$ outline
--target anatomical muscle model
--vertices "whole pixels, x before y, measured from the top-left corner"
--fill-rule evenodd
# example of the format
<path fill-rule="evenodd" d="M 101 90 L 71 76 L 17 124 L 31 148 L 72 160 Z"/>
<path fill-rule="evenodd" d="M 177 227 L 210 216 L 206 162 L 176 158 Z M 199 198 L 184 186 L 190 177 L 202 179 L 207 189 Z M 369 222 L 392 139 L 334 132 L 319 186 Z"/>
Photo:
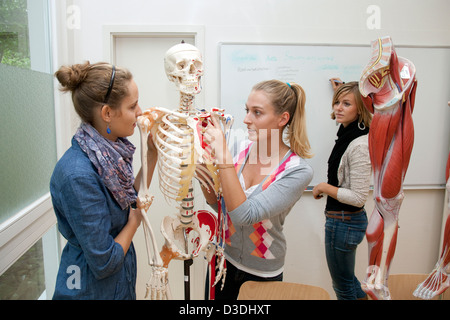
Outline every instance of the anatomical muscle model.
<path fill-rule="evenodd" d="M 194 108 L 194 98 L 201 90 L 201 78 L 203 74 L 203 64 L 201 54 L 197 48 L 184 42 L 170 48 L 165 55 L 165 70 L 169 80 L 175 83 L 180 93 L 180 107 L 174 111 L 162 108 L 151 108 L 143 112 L 138 121 L 141 137 L 141 154 L 142 164 L 145 168 L 148 135 L 151 133 L 158 152 L 158 168 L 160 189 L 169 203 L 174 202 L 178 205 L 179 213 L 176 217 L 166 216 L 162 221 L 161 230 L 166 242 L 159 254 L 153 231 L 146 215 L 154 197 L 148 193 L 147 182 L 143 178 L 138 196 L 143 217 L 143 224 L 149 260 L 149 264 L 152 268 L 152 273 L 147 286 L 147 295 L 150 291 L 152 299 L 172 299 L 168 283 L 168 265 L 171 259 L 188 260 L 196 257 L 204 251 L 209 262 L 215 254 L 219 257 L 218 273 L 214 285 L 223 277 L 222 282 L 225 277 L 223 250 L 225 226 L 224 217 L 215 215 L 205 210 L 194 211 L 194 198 L 192 181 L 194 177 L 206 188 L 213 191 L 220 198 L 218 171 L 209 147 L 203 140 L 203 132 L 209 121 L 210 114 L 204 110 L 199 111 Z M 225 132 L 229 132 L 233 121 L 230 115 L 225 116 L 222 110 L 215 109 L 211 111 L 220 115 Z M 148 175 L 143 171 L 144 178 Z"/>
<path fill-rule="evenodd" d="M 446 179 L 447 183 L 446 185 L 448 201 L 446 212 L 447 215 L 442 246 L 442 250 L 439 258 L 434 268 L 425 280 L 425 281 L 418 285 L 417 289 L 413 292 L 414 296 L 424 299 L 431 299 L 436 296 L 441 294 L 447 290 L 450 285 L 450 280 L 449 276 L 450 270 L 450 153 L 449 155 L 446 168 Z"/>
<path fill-rule="evenodd" d="M 362 285 L 364 291 L 373 299 L 391 299 L 387 283 L 390 265 L 395 252 L 398 227 L 399 210 L 404 197 L 403 188 L 403 182 L 408 166 L 413 145 L 414 133 L 412 114 L 414 106 L 417 83 L 415 76 L 416 71 L 413 63 L 407 59 L 397 56 L 392 41 L 390 37 L 384 37 L 372 42 L 372 57 L 362 74 L 359 85 L 361 94 L 366 107 L 374 114 L 369 134 L 369 147 L 374 177 L 374 199 L 375 205 L 366 233 L 369 250 L 369 264 L 366 277 Z"/>

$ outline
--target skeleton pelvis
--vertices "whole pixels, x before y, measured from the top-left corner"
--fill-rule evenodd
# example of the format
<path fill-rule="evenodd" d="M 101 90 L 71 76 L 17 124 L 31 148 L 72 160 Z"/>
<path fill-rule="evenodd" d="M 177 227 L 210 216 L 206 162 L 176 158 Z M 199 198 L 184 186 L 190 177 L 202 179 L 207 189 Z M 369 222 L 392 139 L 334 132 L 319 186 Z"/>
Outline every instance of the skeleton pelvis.
<path fill-rule="evenodd" d="M 216 216 L 210 212 L 205 210 L 201 210 L 194 212 L 194 213 L 190 222 L 185 225 L 179 217 L 175 218 L 168 216 L 164 217 L 161 226 L 161 232 L 165 239 L 165 246 L 175 253 L 173 258 L 180 260 L 184 260 L 197 257 L 201 251 L 206 251 L 209 242 L 212 241 L 216 233 L 218 226 L 218 222 Z M 185 246 L 188 245 L 188 250 Z"/>

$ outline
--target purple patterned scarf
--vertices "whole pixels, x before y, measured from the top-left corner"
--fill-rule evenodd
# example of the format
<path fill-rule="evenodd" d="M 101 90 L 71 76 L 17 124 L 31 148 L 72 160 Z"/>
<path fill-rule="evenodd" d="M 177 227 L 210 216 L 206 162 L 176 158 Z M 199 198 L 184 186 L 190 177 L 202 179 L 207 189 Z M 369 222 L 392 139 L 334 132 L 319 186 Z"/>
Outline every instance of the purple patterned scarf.
<path fill-rule="evenodd" d="M 133 155 L 136 149 L 132 143 L 125 138 L 120 138 L 115 142 L 105 138 L 93 127 L 89 124 L 83 122 L 78 129 L 74 137 L 79 144 L 81 148 L 87 155 L 96 168 L 103 181 L 123 210 L 136 201 L 136 193 L 133 185 L 135 180 L 132 167 Z"/>

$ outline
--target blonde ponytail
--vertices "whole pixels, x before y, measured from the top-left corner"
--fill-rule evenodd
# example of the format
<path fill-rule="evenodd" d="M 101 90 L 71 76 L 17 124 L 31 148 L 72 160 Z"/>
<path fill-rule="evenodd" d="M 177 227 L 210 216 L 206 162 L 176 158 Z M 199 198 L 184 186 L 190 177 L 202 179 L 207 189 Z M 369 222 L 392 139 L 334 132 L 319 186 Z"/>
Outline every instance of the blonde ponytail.
<path fill-rule="evenodd" d="M 290 84 L 293 91 L 295 91 L 296 96 L 297 100 L 296 106 L 292 118 L 288 127 L 288 136 L 291 149 L 298 155 L 303 158 L 313 158 L 307 132 L 305 109 L 306 98 L 305 93 L 302 87 L 294 83 Z"/>

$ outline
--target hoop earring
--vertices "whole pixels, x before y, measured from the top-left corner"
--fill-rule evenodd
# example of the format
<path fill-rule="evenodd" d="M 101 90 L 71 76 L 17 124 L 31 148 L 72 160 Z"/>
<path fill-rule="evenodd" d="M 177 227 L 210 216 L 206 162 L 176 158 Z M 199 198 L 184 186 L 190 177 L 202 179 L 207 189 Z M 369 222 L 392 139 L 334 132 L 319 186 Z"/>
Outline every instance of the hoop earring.
<path fill-rule="evenodd" d="M 358 128 L 362 131 L 366 129 L 364 122 L 358 122 Z M 362 128 L 361 126 L 362 123 Z"/>

